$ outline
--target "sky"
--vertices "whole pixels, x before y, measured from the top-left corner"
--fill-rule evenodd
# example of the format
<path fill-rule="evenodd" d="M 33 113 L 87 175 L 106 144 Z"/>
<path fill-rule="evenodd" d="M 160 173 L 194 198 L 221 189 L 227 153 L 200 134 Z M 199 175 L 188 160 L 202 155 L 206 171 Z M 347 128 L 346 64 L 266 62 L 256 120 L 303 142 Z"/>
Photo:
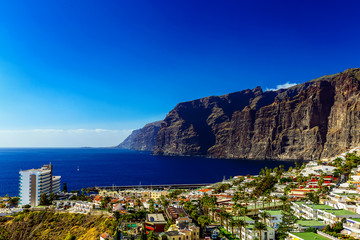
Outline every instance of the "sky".
<path fill-rule="evenodd" d="M 166 114 L 178 103 L 212 95 L 219 95 L 260 86 L 265 90 L 286 87 L 325 75 L 343 71 L 348 68 L 360 67 L 360 34 L 359 1 L 298 1 L 182 0 L 105 0 L 50 1 L 46 0 L 23 1 L 0 1 L 0 147 L 52 147 L 113 146 L 118 144 L 134 129 L 140 128 L 147 123 L 165 118 Z"/>

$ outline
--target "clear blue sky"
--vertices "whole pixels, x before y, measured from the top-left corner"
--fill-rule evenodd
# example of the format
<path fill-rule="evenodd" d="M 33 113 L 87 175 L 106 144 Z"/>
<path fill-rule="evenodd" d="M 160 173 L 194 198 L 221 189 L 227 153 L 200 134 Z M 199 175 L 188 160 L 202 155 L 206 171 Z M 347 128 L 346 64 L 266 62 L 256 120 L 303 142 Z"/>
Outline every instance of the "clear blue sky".
<path fill-rule="evenodd" d="M 349 68 L 360 67 L 360 1 L 240 1 L 236 0 L 210 1 L 163 0 L 53 1 L 14 1 L 0 2 L 0 146 L 42 146 L 45 138 L 41 134 L 54 132 L 84 129 L 98 133 L 95 129 L 112 130 L 109 141 L 89 141 L 91 146 L 111 144 L 123 139 L 130 129 L 138 128 L 146 123 L 163 118 L 177 103 L 211 95 L 219 95 L 254 87 L 272 88 L 285 83 L 299 83 L 328 74 L 339 72 Z M 58 143 L 49 135 L 45 142 L 54 142 L 45 146 L 70 146 L 87 145 L 88 136 L 81 141 Z M 20 144 L 21 140 L 28 143 L 32 133 L 40 140 L 32 145 Z"/>

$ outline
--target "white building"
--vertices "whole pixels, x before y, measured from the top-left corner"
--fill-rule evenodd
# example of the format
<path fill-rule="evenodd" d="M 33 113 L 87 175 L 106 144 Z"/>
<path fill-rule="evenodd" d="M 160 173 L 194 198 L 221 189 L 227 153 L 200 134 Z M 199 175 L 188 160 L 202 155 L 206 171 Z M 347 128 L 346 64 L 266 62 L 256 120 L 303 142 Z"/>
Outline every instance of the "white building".
<path fill-rule="evenodd" d="M 45 193 L 47 194 L 60 192 L 60 176 L 52 176 L 53 170 L 52 165 L 45 165 L 39 169 L 33 169 L 21 171 L 19 172 L 20 176 L 20 205 L 25 205 L 38 206 L 40 202 L 40 198 L 41 194 Z"/>

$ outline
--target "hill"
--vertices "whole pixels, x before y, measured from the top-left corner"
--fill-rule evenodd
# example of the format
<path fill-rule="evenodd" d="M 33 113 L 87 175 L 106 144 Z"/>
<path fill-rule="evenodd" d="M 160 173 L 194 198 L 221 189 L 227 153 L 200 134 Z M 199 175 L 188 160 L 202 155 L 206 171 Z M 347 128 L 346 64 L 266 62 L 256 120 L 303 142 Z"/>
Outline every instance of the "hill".
<path fill-rule="evenodd" d="M 59 213 L 42 211 L 38 212 L 26 212 L 20 213 L 13 217 L 0 217 L 0 239 L 6 240 L 33 239 L 40 240 L 51 239 L 55 240 L 74 239 L 78 240 L 82 239 L 91 240 L 99 239 L 100 234 L 107 232 L 113 234 L 115 227 L 115 221 L 106 217 L 98 216 L 92 216 L 81 214 Z"/>

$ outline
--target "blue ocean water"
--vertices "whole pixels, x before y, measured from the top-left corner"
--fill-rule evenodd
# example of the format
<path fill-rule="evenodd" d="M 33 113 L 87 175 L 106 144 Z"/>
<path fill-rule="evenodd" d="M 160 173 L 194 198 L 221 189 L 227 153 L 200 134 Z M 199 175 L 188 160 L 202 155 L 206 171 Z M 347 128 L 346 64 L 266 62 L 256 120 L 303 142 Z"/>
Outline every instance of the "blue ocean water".
<path fill-rule="evenodd" d="M 0 196 L 7 194 L 11 196 L 17 196 L 19 192 L 19 171 L 34 168 L 39 168 L 44 164 L 53 163 L 54 175 L 60 175 L 62 183 L 66 182 L 69 190 L 75 190 L 88 187 L 120 185 L 157 184 L 205 183 L 210 183 L 221 181 L 224 176 L 228 177 L 237 175 L 256 174 L 265 166 L 272 168 L 279 165 L 283 165 L 287 168 L 294 165 L 294 162 L 254 160 L 215 159 L 200 157 L 175 157 L 155 156 L 148 152 L 140 152 L 115 149 L 104 149 L 81 148 L 77 149 L 0 149 Z"/>

